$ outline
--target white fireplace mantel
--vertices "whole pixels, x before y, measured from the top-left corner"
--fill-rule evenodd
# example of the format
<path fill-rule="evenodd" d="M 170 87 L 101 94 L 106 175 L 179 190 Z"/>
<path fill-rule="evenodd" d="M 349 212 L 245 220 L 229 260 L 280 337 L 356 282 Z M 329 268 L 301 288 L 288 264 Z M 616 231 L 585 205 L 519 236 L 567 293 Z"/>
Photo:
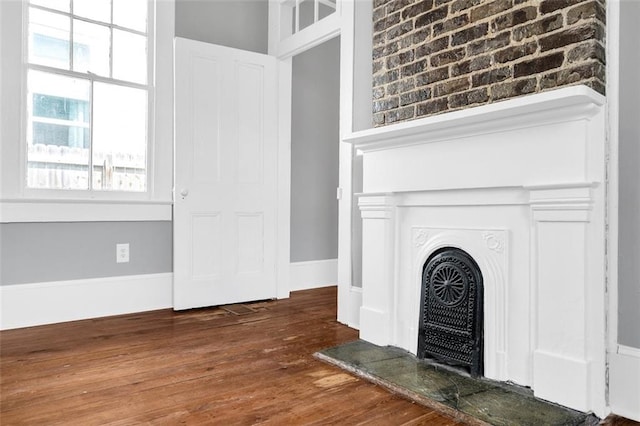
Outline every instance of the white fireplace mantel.
<path fill-rule="evenodd" d="M 434 116 L 355 132 L 342 139 L 346 142 L 352 143 L 359 151 L 365 152 L 450 139 L 496 132 L 500 130 L 529 128 L 532 124 L 542 125 L 590 118 L 597 114 L 606 101 L 605 97 L 585 86 L 579 85 L 528 96 Z"/>
<path fill-rule="evenodd" d="M 604 97 L 584 86 L 575 86 L 441 115 L 359 132 L 347 138 L 363 156 L 363 193 L 359 195 L 363 232 L 362 306 L 360 312 L 360 337 L 375 344 L 398 346 L 416 354 L 422 267 L 432 252 L 444 247 L 457 247 L 469 253 L 480 267 L 484 282 L 484 368 L 486 377 L 532 387 L 536 396 L 577 409 L 606 416 L 605 190 L 606 150 Z"/>

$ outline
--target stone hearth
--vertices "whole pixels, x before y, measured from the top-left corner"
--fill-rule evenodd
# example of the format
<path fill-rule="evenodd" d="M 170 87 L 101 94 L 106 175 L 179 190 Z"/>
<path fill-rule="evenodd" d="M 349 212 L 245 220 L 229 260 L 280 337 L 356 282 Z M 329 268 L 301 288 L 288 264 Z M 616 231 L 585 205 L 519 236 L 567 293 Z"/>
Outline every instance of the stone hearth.
<path fill-rule="evenodd" d="M 513 385 L 500 383 L 485 379 L 475 379 L 452 369 L 418 359 L 403 350 L 390 347 L 380 347 L 364 341 L 356 341 L 323 350 L 315 354 L 317 358 L 346 370 L 356 375 L 386 388 L 413 401 L 444 413 L 469 425 L 484 426 L 488 425 L 549 426 L 578 426 L 597 425 L 598 419 L 594 416 L 588 415 L 535 398 L 530 390 Z"/>

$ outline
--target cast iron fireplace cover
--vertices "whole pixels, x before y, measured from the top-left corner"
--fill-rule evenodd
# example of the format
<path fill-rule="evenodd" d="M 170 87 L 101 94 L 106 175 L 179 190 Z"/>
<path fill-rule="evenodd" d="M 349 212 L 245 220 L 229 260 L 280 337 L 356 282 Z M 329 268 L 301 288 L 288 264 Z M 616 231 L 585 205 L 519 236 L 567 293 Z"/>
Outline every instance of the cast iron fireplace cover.
<path fill-rule="evenodd" d="M 448 364 L 468 367 L 472 377 L 482 376 L 483 364 L 482 356 L 483 348 L 483 287 L 481 271 L 471 256 L 459 248 L 444 248 L 433 254 L 426 262 L 423 270 L 420 325 L 418 343 L 418 354 L 420 358 L 431 357 Z"/>

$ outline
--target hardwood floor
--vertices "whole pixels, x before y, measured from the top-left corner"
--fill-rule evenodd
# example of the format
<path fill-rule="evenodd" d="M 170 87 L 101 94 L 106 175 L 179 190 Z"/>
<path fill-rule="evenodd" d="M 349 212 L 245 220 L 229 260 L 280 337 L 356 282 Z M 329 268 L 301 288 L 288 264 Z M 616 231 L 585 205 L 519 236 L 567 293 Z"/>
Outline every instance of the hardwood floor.
<path fill-rule="evenodd" d="M 328 288 L 293 293 L 291 299 L 250 304 L 252 311 L 238 307 L 236 314 L 221 308 L 201 309 L 178 313 L 167 310 L 0 332 L 0 422 L 3 426 L 28 424 L 39 425 L 223 424 L 296 424 L 459 425 L 456 421 L 393 395 L 375 385 L 365 382 L 313 358 L 312 354 L 318 350 L 356 339 L 358 332 L 336 322 L 336 288 Z"/>

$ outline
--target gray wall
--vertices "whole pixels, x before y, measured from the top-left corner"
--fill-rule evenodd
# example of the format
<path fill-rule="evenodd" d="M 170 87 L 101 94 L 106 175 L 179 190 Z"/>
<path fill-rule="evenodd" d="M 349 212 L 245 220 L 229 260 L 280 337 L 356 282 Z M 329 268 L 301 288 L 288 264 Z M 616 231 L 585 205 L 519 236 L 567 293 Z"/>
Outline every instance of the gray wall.
<path fill-rule="evenodd" d="M 119 276 L 172 272 L 172 226 L 170 221 L 153 221 L 151 222 L 89 222 L 67 223 L 5 223 L 0 225 L 0 283 L 4 285 Z M 116 263 L 116 243 L 130 243 L 130 263 Z"/>
<path fill-rule="evenodd" d="M 373 29 L 372 2 L 360 1 L 355 3 L 355 24 L 354 57 L 353 64 L 354 68 L 353 95 L 353 130 L 355 131 L 368 129 L 373 127 L 373 111 L 371 106 L 373 102 L 372 96 L 373 78 L 372 60 L 371 60 L 373 48 Z"/>
<path fill-rule="evenodd" d="M 71 223 L 28 223 L 0 224 L 0 285 L 80 279 L 168 272 L 172 272 L 172 225 L 170 221 L 156 222 L 93 222 Z M 263 53 L 267 53 L 268 13 L 268 0 L 176 0 L 176 35 L 183 37 Z M 122 264 L 115 263 L 115 244 L 129 242 L 131 262 Z"/>
<path fill-rule="evenodd" d="M 622 1 L 620 4 L 621 10 L 620 59 L 620 72 L 619 159 L 619 177 L 620 181 L 619 192 L 619 326 L 619 343 L 640 349 L 640 77 L 640 49 L 637 44 L 640 39 L 640 1 Z"/>
<path fill-rule="evenodd" d="M 291 187 L 291 253 L 290 260 L 294 262 L 331 259 L 337 258 L 338 234 L 338 204 L 336 198 L 336 189 L 338 184 L 339 135 L 339 38 L 335 38 L 301 54 L 293 57 L 292 110 Z"/>
<path fill-rule="evenodd" d="M 261 53 L 267 53 L 268 15 L 268 0 L 176 0 L 176 19 L 175 26 L 176 36 Z"/>

